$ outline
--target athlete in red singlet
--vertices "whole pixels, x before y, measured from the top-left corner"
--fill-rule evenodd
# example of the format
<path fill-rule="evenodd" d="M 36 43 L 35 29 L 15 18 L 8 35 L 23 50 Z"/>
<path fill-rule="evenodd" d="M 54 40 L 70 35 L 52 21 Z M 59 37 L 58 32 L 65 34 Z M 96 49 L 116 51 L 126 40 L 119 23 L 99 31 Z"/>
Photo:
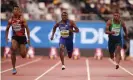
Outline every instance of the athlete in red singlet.
<path fill-rule="evenodd" d="M 15 66 L 16 60 L 16 53 L 15 53 L 17 49 L 17 48 L 21 48 L 19 50 L 21 51 L 19 51 L 21 56 L 23 57 L 21 58 L 25 58 L 26 56 L 26 47 L 27 41 L 30 46 L 30 32 L 26 22 L 22 16 L 20 15 L 22 14 L 19 7 L 17 6 L 15 6 L 13 10 L 13 16 L 8 20 L 8 24 L 6 30 L 6 41 L 8 44 L 8 35 L 9 29 L 11 26 L 13 31 L 12 42 L 11 40 L 12 45 L 11 48 L 12 52 L 11 56 L 12 64 L 13 68 L 12 73 L 15 74 L 17 73 Z M 28 36 L 28 40 L 25 35 L 25 34 L 25 28 Z"/>

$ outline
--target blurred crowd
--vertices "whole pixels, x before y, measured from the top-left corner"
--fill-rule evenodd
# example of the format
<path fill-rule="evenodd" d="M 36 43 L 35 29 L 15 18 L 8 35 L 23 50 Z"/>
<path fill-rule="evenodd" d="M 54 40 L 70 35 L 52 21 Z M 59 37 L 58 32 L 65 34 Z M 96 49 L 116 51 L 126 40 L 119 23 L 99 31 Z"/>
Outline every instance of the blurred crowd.
<path fill-rule="evenodd" d="M 127 20 L 132 20 L 133 18 L 133 0 L 2 0 L 1 9 L 1 18 L 3 19 L 7 19 L 11 16 L 12 8 L 13 10 L 13 5 L 20 5 L 18 6 L 22 9 L 23 15 L 27 20 L 54 20 L 59 21 L 61 18 L 60 14 L 64 11 L 68 12 L 69 16 L 69 18 L 76 21 L 81 20 L 105 20 L 111 17 L 111 14 L 116 8 L 119 9 L 120 12 L 123 18 Z"/>

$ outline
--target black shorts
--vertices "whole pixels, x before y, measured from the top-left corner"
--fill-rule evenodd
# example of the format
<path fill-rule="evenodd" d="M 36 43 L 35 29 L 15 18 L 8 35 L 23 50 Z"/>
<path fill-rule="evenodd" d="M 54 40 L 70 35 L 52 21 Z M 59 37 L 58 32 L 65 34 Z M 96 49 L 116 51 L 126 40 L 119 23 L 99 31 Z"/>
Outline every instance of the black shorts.
<path fill-rule="evenodd" d="M 19 44 L 27 44 L 27 41 L 26 36 L 12 36 L 12 39 L 16 40 L 18 43 Z"/>
<path fill-rule="evenodd" d="M 113 53 L 112 54 L 114 53 L 117 46 L 123 47 L 122 46 L 122 41 L 120 40 L 110 40 L 109 39 L 108 44 L 109 53 Z"/>

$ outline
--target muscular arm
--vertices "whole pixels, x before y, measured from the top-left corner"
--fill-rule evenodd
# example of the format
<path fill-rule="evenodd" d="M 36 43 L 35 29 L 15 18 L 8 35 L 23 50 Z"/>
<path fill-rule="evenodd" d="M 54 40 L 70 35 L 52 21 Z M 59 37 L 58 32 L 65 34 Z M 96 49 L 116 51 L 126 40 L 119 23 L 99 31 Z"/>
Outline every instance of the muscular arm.
<path fill-rule="evenodd" d="M 111 20 L 108 20 L 106 26 L 106 28 L 105 33 L 108 34 L 114 34 L 114 32 L 110 31 L 109 32 L 109 28 L 111 25 Z"/>
<path fill-rule="evenodd" d="M 11 25 L 11 19 L 9 19 L 8 22 L 6 29 L 6 41 L 8 39 L 8 35 L 9 29 Z"/>
<path fill-rule="evenodd" d="M 72 27 L 70 31 L 78 33 L 79 31 L 79 29 L 73 21 L 71 21 L 71 25 Z M 73 29 L 74 27 L 74 31 Z"/>
<path fill-rule="evenodd" d="M 52 38 L 53 37 L 58 26 L 58 23 L 56 23 L 53 28 L 52 34 Z"/>
<path fill-rule="evenodd" d="M 122 26 L 126 36 L 128 35 L 126 26 L 124 22 L 122 22 Z"/>
<path fill-rule="evenodd" d="M 30 31 L 27 24 L 26 20 L 23 19 L 23 24 L 26 29 L 27 34 L 28 38 L 29 40 L 30 38 Z"/>

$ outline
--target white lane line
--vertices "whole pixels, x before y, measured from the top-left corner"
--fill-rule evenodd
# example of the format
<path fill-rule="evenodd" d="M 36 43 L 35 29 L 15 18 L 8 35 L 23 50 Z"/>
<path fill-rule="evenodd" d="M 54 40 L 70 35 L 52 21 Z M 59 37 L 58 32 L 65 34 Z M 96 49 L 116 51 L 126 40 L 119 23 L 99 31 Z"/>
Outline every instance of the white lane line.
<path fill-rule="evenodd" d="M 87 72 L 88 80 L 90 80 L 90 73 L 89 66 L 89 62 L 87 58 L 86 60 Z"/>
<path fill-rule="evenodd" d="M 119 65 L 120 68 L 132 76 L 133 76 L 133 73 L 132 73 L 123 67 Z M 108 60 L 115 65 L 116 65 L 116 63 L 110 59 Z"/>
<path fill-rule="evenodd" d="M 61 63 L 60 61 L 58 62 L 46 71 L 35 79 L 36 80 L 38 80 L 42 77 L 48 73 Z"/>
<path fill-rule="evenodd" d="M 37 59 L 26 63 L 16 66 L 16 68 L 19 68 L 30 64 L 33 63 L 37 62 L 41 60 L 41 58 L 39 58 Z M 14 68 L 9 68 L 11 69 L 7 69 L 5 70 L 0 72 L 1 73 L 2 73 L 12 70 Z"/>

